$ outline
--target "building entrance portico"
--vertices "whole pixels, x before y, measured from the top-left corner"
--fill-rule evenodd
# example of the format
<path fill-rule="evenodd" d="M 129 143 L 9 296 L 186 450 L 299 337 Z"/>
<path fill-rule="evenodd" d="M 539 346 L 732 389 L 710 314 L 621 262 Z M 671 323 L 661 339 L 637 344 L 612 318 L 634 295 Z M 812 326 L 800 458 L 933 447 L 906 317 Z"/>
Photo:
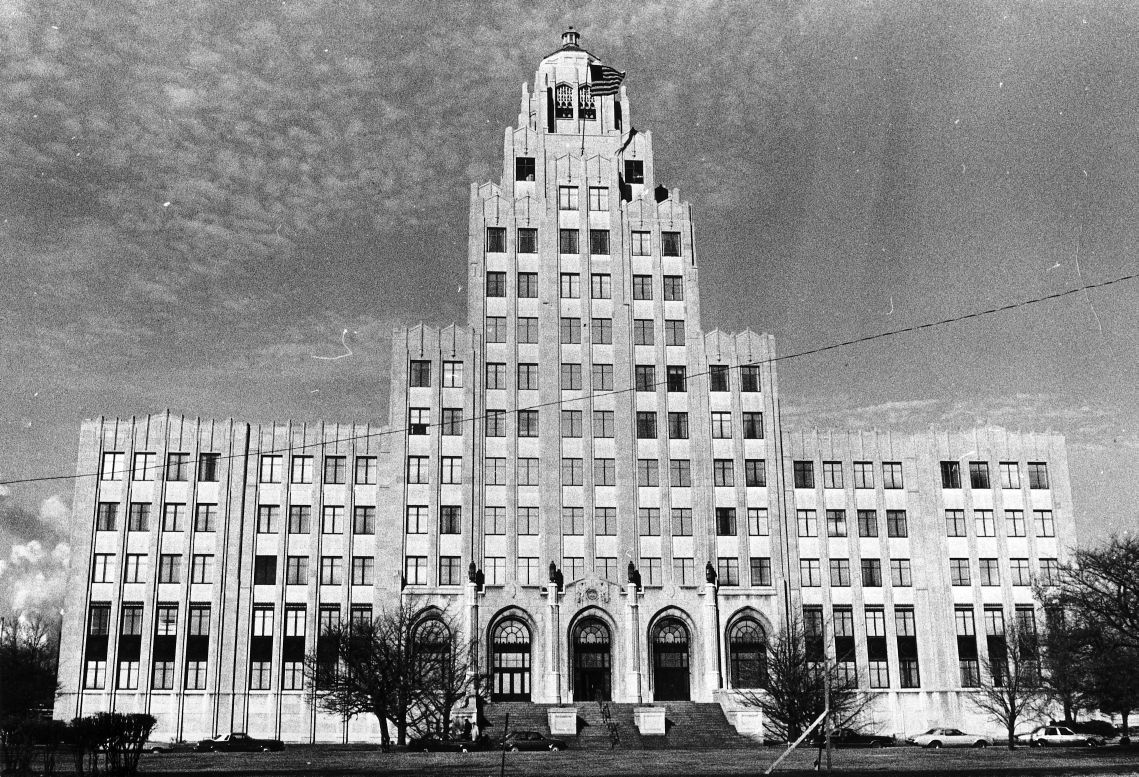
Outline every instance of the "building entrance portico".
<path fill-rule="evenodd" d="M 584 702 L 600 700 L 607 701 L 612 698 L 612 664 L 611 633 L 607 624 L 596 618 L 585 618 L 578 622 L 572 630 L 573 700 Z"/>

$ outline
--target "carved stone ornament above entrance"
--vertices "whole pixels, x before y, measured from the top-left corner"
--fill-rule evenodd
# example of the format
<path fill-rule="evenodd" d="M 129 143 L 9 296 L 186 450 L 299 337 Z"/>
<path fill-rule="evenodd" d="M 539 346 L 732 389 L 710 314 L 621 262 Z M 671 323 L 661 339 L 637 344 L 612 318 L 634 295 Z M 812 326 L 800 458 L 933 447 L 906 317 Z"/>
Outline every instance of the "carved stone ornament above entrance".
<path fill-rule="evenodd" d="M 592 576 L 566 584 L 566 595 L 572 595 L 577 604 L 583 606 L 601 603 L 609 603 L 611 596 L 611 589 L 614 584 L 610 581 L 598 577 Z"/>

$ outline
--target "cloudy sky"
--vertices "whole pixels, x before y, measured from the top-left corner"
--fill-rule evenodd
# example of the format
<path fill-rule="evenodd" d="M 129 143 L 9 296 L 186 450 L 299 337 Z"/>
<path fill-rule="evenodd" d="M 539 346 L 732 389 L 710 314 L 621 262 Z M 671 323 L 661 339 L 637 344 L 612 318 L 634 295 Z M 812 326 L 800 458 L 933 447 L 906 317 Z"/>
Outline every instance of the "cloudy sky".
<path fill-rule="evenodd" d="M 1139 239 L 1139 57 L 1139 10 L 1127 3 L 681 0 L 590 3 L 274 1 L 0 0 L 0 481 L 73 472 L 80 419 L 174 410 L 196 415 L 250 419 L 385 420 L 390 328 L 395 323 L 463 321 L 468 187 L 499 170 L 502 129 L 516 119 L 520 87 L 572 23 L 590 51 L 627 72 L 634 126 L 654 131 L 659 181 L 679 188 L 696 212 L 704 327 L 770 331 L 784 354 L 1135 274 Z M 991 424 L 1063 432 L 1068 438 L 1081 540 L 1139 527 L 1139 317 L 1139 282 L 1127 282 L 985 318 L 787 361 L 780 367 L 783 402 L 794 422 L 915 429 Z M 6 602 L 48 600 L 66 561 L 70 482 L 0 485 L 0 586 Z"/>

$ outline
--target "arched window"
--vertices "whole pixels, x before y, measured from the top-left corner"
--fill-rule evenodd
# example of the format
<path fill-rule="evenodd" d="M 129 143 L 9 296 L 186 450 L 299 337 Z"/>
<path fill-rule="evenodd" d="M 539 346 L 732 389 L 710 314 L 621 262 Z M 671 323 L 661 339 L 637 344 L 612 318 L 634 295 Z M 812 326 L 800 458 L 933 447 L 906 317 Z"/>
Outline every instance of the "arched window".
<path fill-rule="evenodd" d="M 611 636 L 610 631 L 606 624 L 595 618 L 588 618 L 581 621 L 574 627 L 572 641 L 574 677 L 573 695 L 575 701 L 609 700 L 611 696 L 611 665 L 612 659 L 610 650 Z"/>
<path fill-rule="evenodd" d="M 658 701 L 671 700 L 686 700 L 690 699 L 689 654 L 689 632 L 682 622 L 674 618 L 668 618 L 659 622 L 652 632 L 653 647 L 654 699 Z"/>
<path fill-rule="evenodd" d="M 492 654 L 493 692 L 496 700 L 530 701 L 531 661 L 531 639 L 529 630 L 524 623 L 515 619 L 505 619 L 494 628 L 492 635 Z"/>
<path fill-rule="evenodd" d="M 559 119 L 565 118 L 572 119 L 574 116 L 574 99 L 573 88 L 568 84 L 558 84 L 555 89 L 555 117 Z"/>
<path fill-rule="evenodd" d="M 579 87 L 578 92 L 578 101 L 579 117 L 583 119 L 588 119 L 592 120 L 596 117 L 594 96 L 592 95 L 590 85 L 584 84 Z"/>
<path fill-rule="evenodd" d="M 420 622 L 415 628 L 413 634 L 412 649 L 420 671 L 427 673 L 444 671 L 450 662 L 451 646 L 451 635 L 449 629 L 442 621 L 435 617 L 428 617 Z"/>
<path fill-rule="evenodd" d="M 766 635 L 761 625 L 754 618 L 746 617 L 738 620 L 729 628 L 728 639 L 731 687 L 736 688 L 762 688 L 767 686 L 767 648 Z"/>

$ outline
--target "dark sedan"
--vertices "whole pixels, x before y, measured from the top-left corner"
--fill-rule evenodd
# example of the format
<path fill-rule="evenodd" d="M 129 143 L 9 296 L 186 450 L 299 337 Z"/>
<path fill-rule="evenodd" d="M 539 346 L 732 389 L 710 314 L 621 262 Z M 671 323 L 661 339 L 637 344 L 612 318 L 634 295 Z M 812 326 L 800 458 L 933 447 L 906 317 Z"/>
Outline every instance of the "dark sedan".
<path fill-rule="evenodd" d="M 274 739 L 259 739 L 242 732 L 234 732 L 209 739 L 200 740 L 197 744 L 195 749 L 200 752 L 241 752 L 278 751 L 283 749 L 284 745 L 282 741 Z"/>
<path fill-rule="evenodd" d="M 515 752 L 520 751 L 558 751 L 566 749 L 567 745 L 564 741 L 547 737 L 538 732 L 530 731 L 512 731 L 505 738 L 503 742 L 505 749 Z"/>
<path fill-rule="evenodd" d="M 426 736 L 412 739 L 408 742 L 407 749 L 412 752 L 459 752 L 464 753 L 480 749 L 479 743 L 468 740 L 454 739 L 445 739 L 435 735 Z"/>
<path fill-rule="evenodd" d="M 862 733 L 848 728 L 844 728 L 831 732 L 831 746 L 836 747 L 857 747 L 876 748 L 896 745 L 895 738 L 888 736 Z M 824 738 L 820 735 L 813 738 L 814 745 L 818 745 Z"/>

